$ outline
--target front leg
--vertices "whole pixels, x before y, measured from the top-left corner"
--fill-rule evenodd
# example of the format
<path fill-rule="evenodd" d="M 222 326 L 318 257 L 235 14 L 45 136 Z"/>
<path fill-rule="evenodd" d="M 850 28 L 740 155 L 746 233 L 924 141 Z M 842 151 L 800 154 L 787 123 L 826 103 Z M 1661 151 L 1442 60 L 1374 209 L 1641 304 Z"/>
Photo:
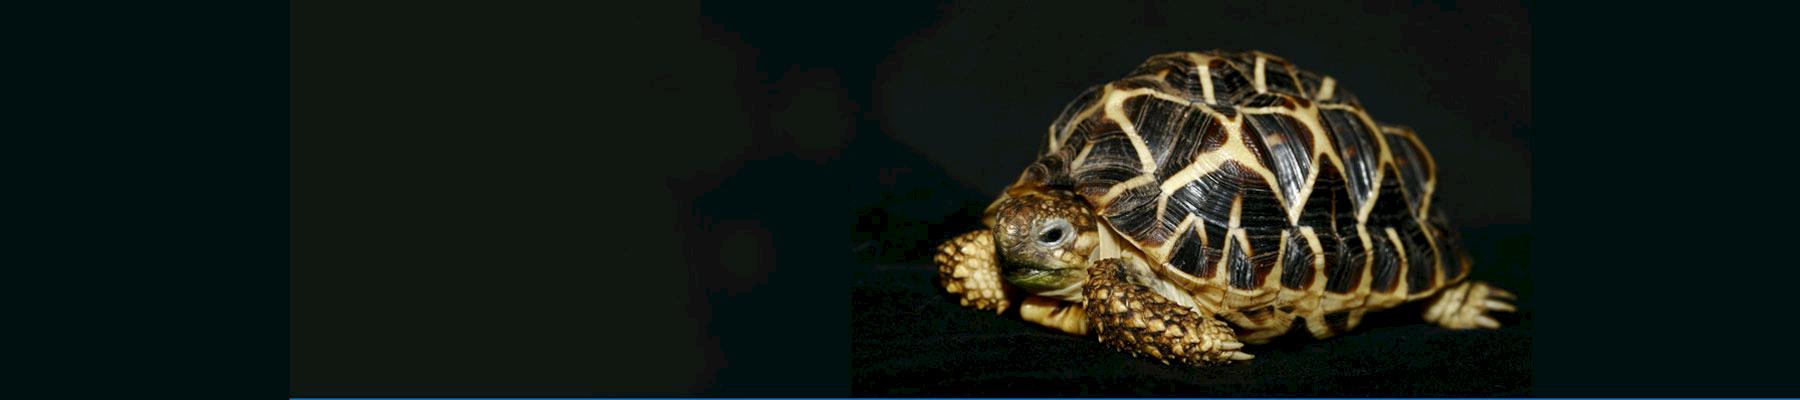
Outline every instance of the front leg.
<path fill-rule="evenodd" d="M 1066 301 L 1053 298 L 1033 295 L 1029 297 L 1021 304 L 1020 311 L 1022 319 L 1074 335 L 1083 336 L 1087 335 L 1089 331 L 1089 321 L 1082 303 Z"/>
<path fill-rule="evenodd" d="M 934 258 L 939 274 L 939 282 L 948 292 L 959 295 L 961 304 L 976 309 L 993 311 L 997 314 L 1004 313 L 1019 295 L 1016 290 L 1007 286 L 1001 277 L 996 249 L 990 231 L 984 229 L 963 234 L 939 246 L 937 254 Z"/>
<path fill-rule="evenodd" d="M 1084 308 L 1099 341 L 1115 349 L 1139 356 L 1147 356 L 1167 363 L 1171 360 L 1195 366 L 1200 366 L 1252 359 L 1252 355 L 1238 351 L 1242 346 L 1232 329 L 1220 320 L 1172 302 L 1142 286 L 1131 282 L 1122 260 L 1113 257 L 1091 265 L 1084 293 L 1086 298 Z"/>

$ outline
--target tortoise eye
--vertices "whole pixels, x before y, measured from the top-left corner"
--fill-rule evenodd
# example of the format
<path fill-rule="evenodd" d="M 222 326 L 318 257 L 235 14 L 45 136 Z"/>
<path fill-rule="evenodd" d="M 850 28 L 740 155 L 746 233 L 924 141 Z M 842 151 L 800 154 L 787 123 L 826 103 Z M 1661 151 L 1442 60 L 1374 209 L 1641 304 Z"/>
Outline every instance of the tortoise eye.
<path fill-rule="evenodd" d="M 1072 226 L 1065 220 L 1059 219 L 1055 219 L 1046 223 L 1040 231 L 1037 238 L 1040 246 L 1053 248 L 1061 245 L 1069 239 L 1072 235 Z"/>

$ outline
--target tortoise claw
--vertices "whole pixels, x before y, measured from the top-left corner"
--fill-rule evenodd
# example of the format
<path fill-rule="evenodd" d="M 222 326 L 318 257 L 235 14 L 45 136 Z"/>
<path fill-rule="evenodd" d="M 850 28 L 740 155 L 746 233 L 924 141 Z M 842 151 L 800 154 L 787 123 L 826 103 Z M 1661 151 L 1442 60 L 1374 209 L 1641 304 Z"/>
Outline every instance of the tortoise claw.
<path fill-rule="evenodd" d="M 1513 312 L 1517 310 L 1513 305 L 1497 300 L 1485 300 L 1483 304 L 1489 310 L 1505 312 Z"/>
<path fill-rule="evenodd" d="M 1484 315 L 1474 317 L 1474 323 L 1478 326 L 1490 329 L 1496 329 L 1500 327 L 1500 323 L 1492 318 Z"/>

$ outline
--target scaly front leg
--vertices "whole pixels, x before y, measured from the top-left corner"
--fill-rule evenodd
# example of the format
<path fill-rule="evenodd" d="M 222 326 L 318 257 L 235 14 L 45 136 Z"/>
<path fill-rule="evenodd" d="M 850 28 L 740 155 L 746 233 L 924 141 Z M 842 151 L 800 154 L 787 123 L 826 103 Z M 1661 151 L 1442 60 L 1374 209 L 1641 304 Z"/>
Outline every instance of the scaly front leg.
<path fill-rule="evenodd" d="M 1221 321 L 1170 301 L 1141 285 L 1131 282 L 1122 260 L 1114 258 L 1100 261 L 1091 266 L 1084 293 L 1086 298 L 1084 308 L 1099 341 L 1113 348 L 1139 356 L 1148 356 L 1163 362 L 1175 361 L 1195 366 L 1201 366 L 1253 359 L 1252 355 L 1238 351 L 1242 346 L 1232 329 Z"/>
<path fill-rule="evenodd" d="M 960 304 L 977 309 L 993 311 L 997 314 L 1004 313 L 1019 295 L 1016 289 L 1009 288 L 1001 278 L 997 254 L 991 232 L 987 230 L 979 230 L 961 235 L 939 246 L 937 255 L 933 258 L 939 270 L 939 282 L 948 292 L 960 295 Z"/>

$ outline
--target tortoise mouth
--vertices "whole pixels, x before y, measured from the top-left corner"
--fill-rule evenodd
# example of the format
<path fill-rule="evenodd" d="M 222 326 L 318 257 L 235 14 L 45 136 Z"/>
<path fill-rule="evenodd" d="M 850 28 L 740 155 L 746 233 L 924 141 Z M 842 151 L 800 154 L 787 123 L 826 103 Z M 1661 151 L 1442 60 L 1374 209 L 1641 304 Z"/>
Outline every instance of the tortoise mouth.
<path fill-rule="evenodd" d="M 1080 283 L 1086 279 L 1085 272 L 1078 268 L 1041 268 L 1026 266 L 1019 266 L 1008 271 L 1003 275 L 1006 281 L 1022 289 L 1035 294 L 1063 289 Z"/>

